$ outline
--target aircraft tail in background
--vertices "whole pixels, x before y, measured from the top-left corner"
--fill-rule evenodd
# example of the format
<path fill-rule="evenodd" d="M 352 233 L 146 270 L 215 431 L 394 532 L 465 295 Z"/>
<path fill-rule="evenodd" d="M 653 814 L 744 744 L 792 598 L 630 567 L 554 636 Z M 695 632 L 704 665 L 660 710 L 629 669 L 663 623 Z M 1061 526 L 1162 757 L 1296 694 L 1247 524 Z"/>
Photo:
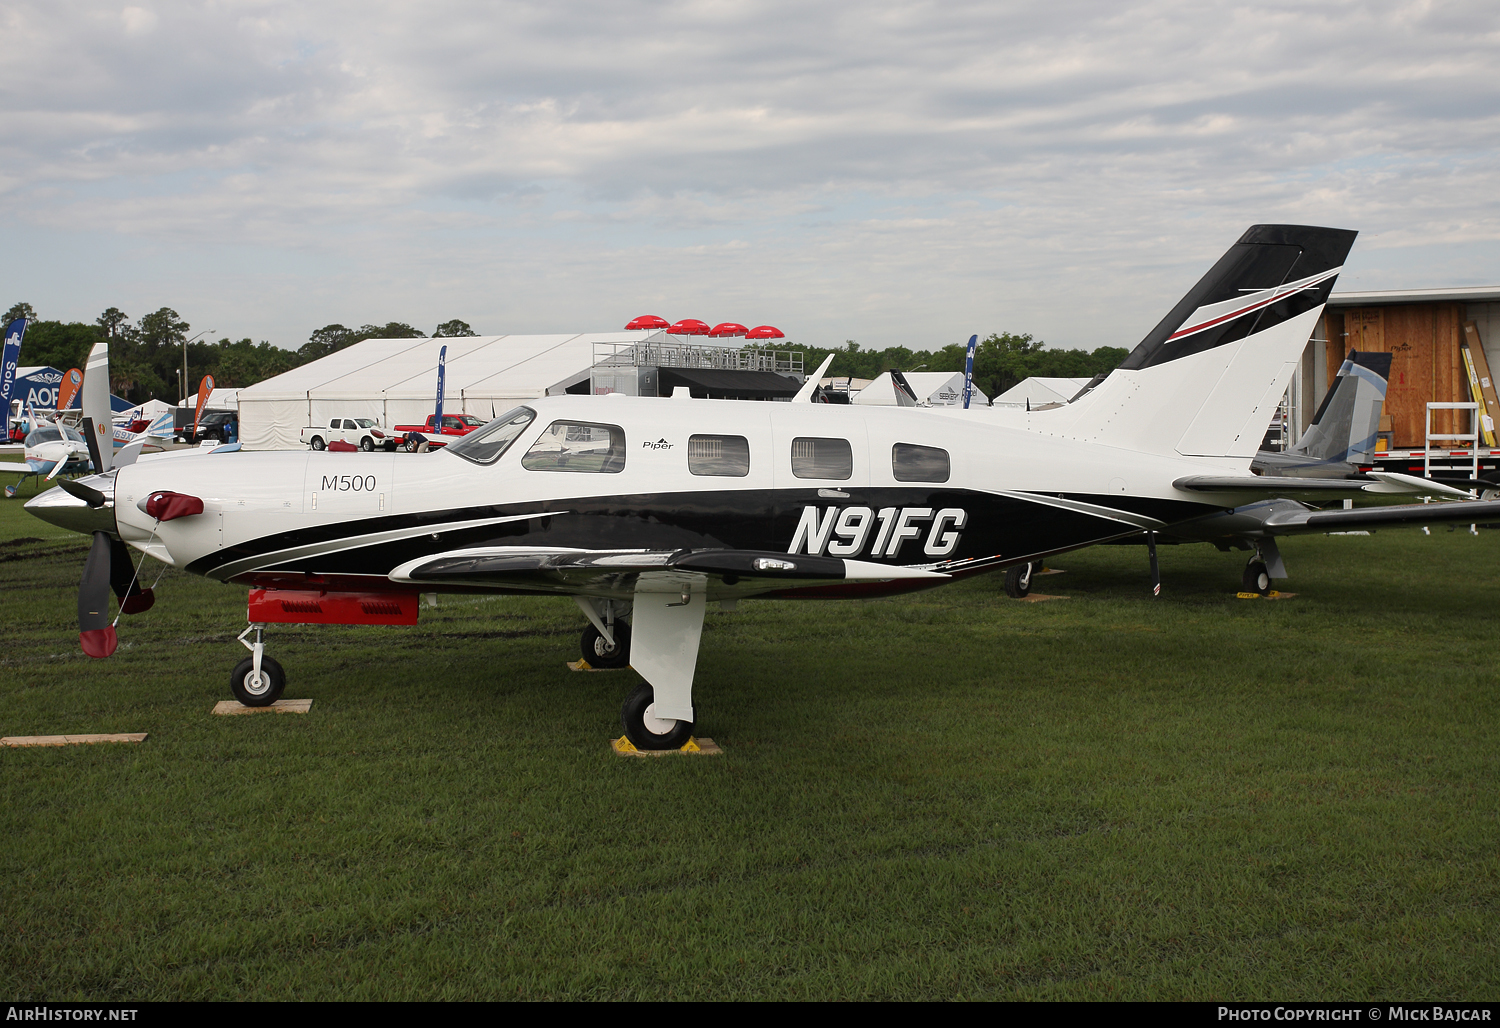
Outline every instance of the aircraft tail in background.
<path fill-rule="evenodd" d="M 1268 476 L 1341 478 L 1358 473 L 1358 465 L 1367 463 L 1374 451 L 1392 360 L 1390 353 L 1352 351 L 1345 360 L 1307 430 L 1296 445 L 1283 452 L 1260 451 L 1252 463 L 1252 470 Z"/>

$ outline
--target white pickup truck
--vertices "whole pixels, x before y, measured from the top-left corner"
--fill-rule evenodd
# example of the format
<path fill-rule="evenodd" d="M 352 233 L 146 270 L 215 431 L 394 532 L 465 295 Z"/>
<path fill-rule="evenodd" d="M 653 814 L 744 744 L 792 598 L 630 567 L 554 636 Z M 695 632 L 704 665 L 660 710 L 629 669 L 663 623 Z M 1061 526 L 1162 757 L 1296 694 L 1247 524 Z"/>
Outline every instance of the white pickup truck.
<path fill-rule="evenodd" d="M 325 450 L 330 443 L 337 442 L 349 443 L 367 452 L 377 449 L 394 450 L 397 442 L 375 420 L 367 418 L 332 418 L 327 426 L 315 425 L 301 429 L 299 439 L 316 451 Z"/>

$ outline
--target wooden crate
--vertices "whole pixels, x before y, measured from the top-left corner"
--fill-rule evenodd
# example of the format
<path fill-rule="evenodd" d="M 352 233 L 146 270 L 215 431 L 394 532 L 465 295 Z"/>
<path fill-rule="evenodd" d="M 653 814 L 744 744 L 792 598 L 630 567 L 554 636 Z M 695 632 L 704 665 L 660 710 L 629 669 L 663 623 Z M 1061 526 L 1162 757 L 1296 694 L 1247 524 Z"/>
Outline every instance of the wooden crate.
<path fill-rule="evenodd" d="M 1328 340 L 1328 379 L 1331 383 L 1349 350 L 1388 352 L 1394 358 L 1383 412 L 1391 417 L 1394 449 L 1422 449 L 1427 402 L 1465 402 L 1469 400 L 1467 380 L 1460 353 L 1464 309 L 1458 304 L 1397 304 L 1379 307 L 1349 308 L 1328 312 L 1325 326 Z M 1453 433 L 1469 431 L 1465 412 L 1434 411 L 1433 432 Z"/>

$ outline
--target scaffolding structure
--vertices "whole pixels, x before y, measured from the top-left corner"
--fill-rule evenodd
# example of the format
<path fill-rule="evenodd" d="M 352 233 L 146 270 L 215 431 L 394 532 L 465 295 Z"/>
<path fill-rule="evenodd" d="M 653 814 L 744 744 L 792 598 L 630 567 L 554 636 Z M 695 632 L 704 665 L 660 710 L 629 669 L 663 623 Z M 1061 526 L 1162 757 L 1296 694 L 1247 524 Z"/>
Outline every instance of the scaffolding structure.
<path fill-rule="evenodd" d="M 599 370 L 632 367 L 664 367 L 771 372 L 804 375 L 803 353 L 799 351 L 783 351 L 696 343 L 664 335 L 635 342 L 614 342 L 598 341 L 593 344 L 593 368 Z"/>

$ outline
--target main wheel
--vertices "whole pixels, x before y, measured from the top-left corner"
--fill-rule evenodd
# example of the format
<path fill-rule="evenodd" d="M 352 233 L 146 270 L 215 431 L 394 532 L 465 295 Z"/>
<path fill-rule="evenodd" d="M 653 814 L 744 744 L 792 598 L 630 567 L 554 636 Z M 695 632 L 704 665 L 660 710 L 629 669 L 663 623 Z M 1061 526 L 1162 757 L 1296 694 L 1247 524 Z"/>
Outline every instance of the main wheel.
<path fill-rule="evenodd" d="M 601 668 L 623 668 L 629 665 L 630 636 L 629 627 L 623 620 L 617 620 L 613 626 L 614 646 L 610 644 L 592 623 L 585 628 L 580 640 L 582 656 L 590 666 Z"/>
<path fill-rule="evenodd" d="M 627 698 L 622 708 L 621 719 L 627 738 L 640 750 L 662 750 L 679 749 L 691 739 L 693 722 L 657 718 L 654 712 L 654 691 L 648 683 L 641 682 Z"/>
<path fill-rule="evenodd" d="M 361 451 L 366 452 L 372 452 L 374 449 L 374 443 L 371 437 L 366 436 L 361 439 L 359 446 Z"/>
<path fill-rule="evenodd" d="M 326 448 L 326 444 L 322 437 L 316 436 L 311 441 L 311 448 L 315 451 L 321 451 Z"/>
<path fill-rule="evenodd" d="M 253 707 L 270 706 L 280 697 L 285 687 L 285 673 L 277 661 L 263 654 L 261 660 L 261 671 L 258 680 L 253 670 L 253 659 L 248 656 L 235 667 L 230 684 L 233 695 L 243 705 Z"/>
<path fill-rule="evenodd" d="M 1004 588 L 1007 596 L 1014 598 L 1022 598 L 1029 594 L 1034 571 L 1038 568 L 1035 562 L 1013 567 L 1006 571 L 1004 579 Z"/>
<path fill-rule="evenodd" d="M 1271 581 L 1266 564 L 1258 558 L 1253 558 L 1246 566 L 1242 575 L 1242 591 L 1258 593 L 1263 596 L 1268 595 L 1270 591 Z"/>

